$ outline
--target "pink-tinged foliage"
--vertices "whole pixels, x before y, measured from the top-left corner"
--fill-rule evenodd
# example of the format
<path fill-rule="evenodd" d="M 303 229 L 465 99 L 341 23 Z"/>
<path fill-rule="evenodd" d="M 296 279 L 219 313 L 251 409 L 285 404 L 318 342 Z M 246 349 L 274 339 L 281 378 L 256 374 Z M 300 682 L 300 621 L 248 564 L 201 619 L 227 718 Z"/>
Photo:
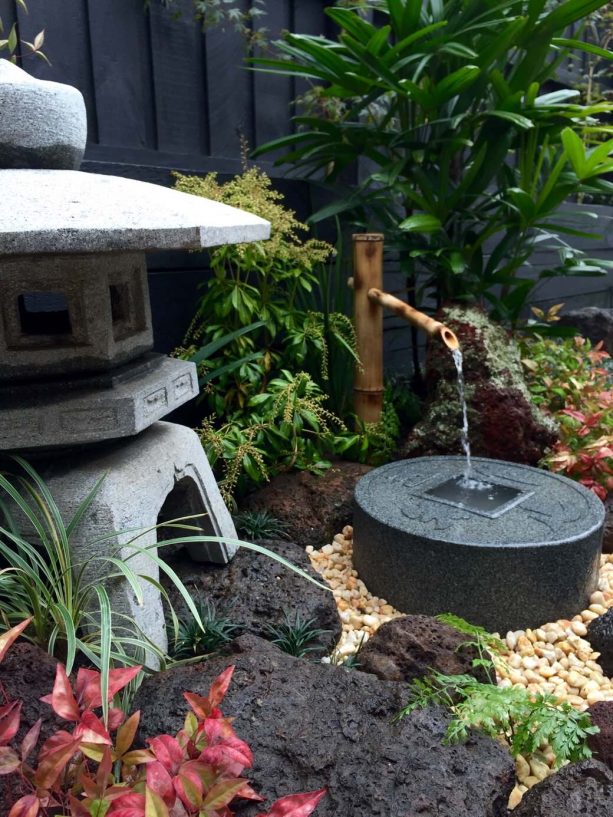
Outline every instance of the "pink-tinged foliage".
<path fill-rule="evenodd" d="M 560 343 L 550 338 L 540 338 L 524 342 L 524 349 L 529 355 L 524 361 L 527 381 L 533 401 L 544 411 L 552 416 L 559 426 L 560 439 L 542 460 L 542 464 L 555 472 L 561 473 L 578 481 L 605 501 L 609 492 L 613 490 L 613 393 L 609 387 L 610 374 L 601 366 L 609 357 L 600 343 L 594 347 L 584 338 L 577 337 Z"/>
<path fill-rule="evenodd" d="M 109 817 L 232 817 L 231 803 L 237 798 L 259 801 L 263 799 L 240 774 L 253 763 L 251 749 L 234 732 L 230 719 L 224 718 L 219 708 L 228 689 L 234 668 L 229 666 L 213 683 L 207 696 L 184 694 L 192 710 L 187 714 L 184 726 L 176 735 L 161 735 L 148 739 L 148 749 L 132 749 L 141 713 L 134 713 L 128 720 L 120 710 L 110 709 L 106 727 L 95 710 L 102 706 L 100 675 L 95 670 L 80 669 L 73 689 L 63 666 L 58 665 L 53 691 L 43 698 L 73 731 L 59 729 L 47 739 L 40 749 L 36 768 L 31 768 L 27 762 L 38 741 L 41 721 L 37 722 L 28 732 L 17 751 L 9 744 L 18 732 L 21 703 L 10 702 L 0 708 L 0 774 L 18 774 L 25 785 L 33 789 L 13 804 L 8 817 L 41 817 L 51 809 L 69 817 L 89 817 L 93 814 Z M 262 817 L 308 817 L 326 792 L 322 791 L 289 796 L 278 801 Z M 135 677 L 140 667 L 109 671 L 109 700 Z M 0 638 L 1 657 L 25 627 L 21 625 Z"/>
<path fill-rule="evenodd" d="M 12 807 L 9 813 L 8 817 L 37 817 L 40 807 L 40 802 L 38 797 L 32 793 L 19 799 Z"/>
<path fill-rule="evenodd" d="M 0 663 L 1 663 L 8 650 L 13 643 L 28 626 L 32 619 L 28 618 L 19 624 L 0 635 Z"/>
<path fill-rule="evenodd" d="M 18 731 L 20 723 L 20 716 L 22 704 L 21 702 L 14 701 L 1 707 L 0 708 L 0 747 L 8 745 Z"/>
<path fill-rule="evenodd" d="M 313 792 L 286 796 L 276 801 L 270 810 L 257 816 L 258 817 L 307 817 L 312 814 L 320 800 L 325 796 L 327 789 L 323 788 Z"/>

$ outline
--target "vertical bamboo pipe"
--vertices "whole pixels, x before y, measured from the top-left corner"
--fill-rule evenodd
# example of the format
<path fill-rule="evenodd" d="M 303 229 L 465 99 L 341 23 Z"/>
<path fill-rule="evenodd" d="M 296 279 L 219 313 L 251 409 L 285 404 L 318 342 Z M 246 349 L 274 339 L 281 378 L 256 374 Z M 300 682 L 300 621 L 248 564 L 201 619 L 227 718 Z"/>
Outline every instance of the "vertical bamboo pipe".
<path fill-rule="evenodd" d="M 383 382 L 383 308 L 368 298 L 368 291 L 373 288 L 381 289 L 383 278 L 383 257 L 384 235 L 377 233 L 353 234 L 353 267 L 354 317 L 358 354 L 363 367 L 356 367 L 354 382 L 354 409 L 358 417 L 365 422 L 378 422 L 381 416 L 384 389 Z"/>

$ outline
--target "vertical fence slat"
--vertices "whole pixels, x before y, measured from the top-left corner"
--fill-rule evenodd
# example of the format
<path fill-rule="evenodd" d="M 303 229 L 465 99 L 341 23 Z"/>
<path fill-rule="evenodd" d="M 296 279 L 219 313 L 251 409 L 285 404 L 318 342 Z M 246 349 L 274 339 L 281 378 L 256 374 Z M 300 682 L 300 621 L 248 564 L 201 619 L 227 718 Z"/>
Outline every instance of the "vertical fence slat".
<path fill-rule="evenodd" d="M 17 10 L 21 39 L 32 42 L 41 29 L 45 29 L 45 42 L 43 50 L 50 61 L 51 66 L 36 56 L 28 56 L 27 48 L 23 50 L 24 57 L 21 65 L 29 73 L 41 79 L 63 82 L 77 86 L 84 96 L 88 114 L 88 133 L 95 138 L 95 100 L 90 60 L 88 22 L 86 10 L 83 0 L 28 0 L 28 15 L 20 7 Z"/>
<path fill-rule="evenodd" d="M 1 38 L 7 37 L 10 30 L 16 19 L 15 0 L 0 0 L 0 18 L 2 21 L 4 28 L 4 33 Z M 6 56 L 7 52 L 4 51 L 0 53 L 4 58 Z"/>
<path fill-rule="evenodd" d="M 231 28 L 214 28 L 206 31 L 207 94 L 209 108 L 208 112 L 211 156 L 219 157 L 238 158 L 240 154 L 240 139 L 243 135 L 252 146 L 254 131 L 252 108 L 253 103 L 252 90 L 252 76 L 246 67 L 247 45 L 245 39 L 237 32 Z M 242 0 L 240 5 L 243 10 L 249 9 L 249 0 Z"/>
<path fill-rule="evenodd" d="M 293 85 L 291 79 L 266 73 L 256 73 L 254 79 L 255 105 L 255 145 L 258 146 L 270 140 L 286 135 L 289 131 L 288 121 L 292 113 Z M 291 18 L 289 0 L 266 0 L 267 17 L 256 23 L 257 27 L 261 26 L 268 29 L 268 35 L 273 39 L 279 36 L 281 31 L 289 28 Z"/>
<path fill-rule="evenodd" d="M 143 3 L 139 0 L 88 0 L 92 41 L 92 60 L 95 85 L 99 136 L 101 144 L 114 146 L 156 148 L 156 122 L 150 56 L 149 21 L 143 10 Z M 72 3 L 81 0 L 68 0 Z"/>
<path fill-rule="evenodd" d="M 204 41 L 199 25 L 194 23 L 192 0 L 181 0 L 166 8 L 155 3 L 150 6 L 152 55 L 158 138 L 158 146 L 161 151 L 183 154 L 209 154 L 207 131 L 206 88 Z"/>

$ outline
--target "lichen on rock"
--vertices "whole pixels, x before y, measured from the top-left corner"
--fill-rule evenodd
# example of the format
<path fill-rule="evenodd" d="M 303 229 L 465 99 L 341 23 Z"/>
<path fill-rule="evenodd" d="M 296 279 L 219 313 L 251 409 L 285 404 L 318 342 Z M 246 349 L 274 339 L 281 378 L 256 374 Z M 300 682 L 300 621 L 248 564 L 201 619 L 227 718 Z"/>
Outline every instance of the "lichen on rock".
<path fill-rule="evenodd" d="M 493 323 L 481 309 L 452 306 L 442 310 L 439 318 L 454 331 L 460 341 L 465 379 L 471 449 L 474 455 L 533 465 L 537 464 L 546 449 L 556 442 L 557 432 L 556 425 L 532 404 L 523 376 L 519 352 L 510 334 L 502 327 Z M 430 342 L 426 364 L 426 379 L 428 398 L 424 418 L 412 431 L 403 450 L 404 456 L 409 457 L 461 453 L 460 432 L 462 421 L 455 365 L 449 352 L 443 344 Z"/>

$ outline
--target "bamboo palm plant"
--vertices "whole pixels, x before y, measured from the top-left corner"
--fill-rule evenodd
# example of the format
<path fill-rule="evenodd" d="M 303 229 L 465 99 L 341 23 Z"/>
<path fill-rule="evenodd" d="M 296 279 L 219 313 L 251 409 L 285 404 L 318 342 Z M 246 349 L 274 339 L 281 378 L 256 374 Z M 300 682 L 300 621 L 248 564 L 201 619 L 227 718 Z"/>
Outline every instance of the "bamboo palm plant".
<path fill-rule="evenodd" d="M 276 45 L 276 57 L 254 59 L 257 69 L 310 81 L 312 88 L 294 116 L 295 132 L 259 147 L 255 155 L 282 150 L 278 163 L 290 163 L 299 172 L 334 182 L 333 203 L 315 216 L 315 220 L 345 212 L 360 228 L 382 229 L 401 254 L 401 263 L 413 288 L 420 273 L 417 299 L 489 301 L 495 317 L 515 323 L 536 280 L 522 273 L 537 243 L 558 250 L 559 263 L 539 275 L 591 275 L 603 272 L 603 262 L 589 259 L 568 245 L 567 235 L 592 236 L 565 223 L 558 210 L 568 198 L 583 193 L 611 195 L 613 186 L 605 177 L 613 171 L 613 129 L 605 123 L 611 103 L 580 104 L 578 91 L 559 87 L 555 71 L 568 56 L 581 49 L 608 61 L 613 54 L 600 46 L 564 36 L 567 29 L 607 3 L 602 0 L 370 0 L 350 8 L 331 7 L 325 10 L 338 32 L 334 38 L 287 33 Z M 359 165 L 361 183 L 342 193 L 343 173 Z"/>

